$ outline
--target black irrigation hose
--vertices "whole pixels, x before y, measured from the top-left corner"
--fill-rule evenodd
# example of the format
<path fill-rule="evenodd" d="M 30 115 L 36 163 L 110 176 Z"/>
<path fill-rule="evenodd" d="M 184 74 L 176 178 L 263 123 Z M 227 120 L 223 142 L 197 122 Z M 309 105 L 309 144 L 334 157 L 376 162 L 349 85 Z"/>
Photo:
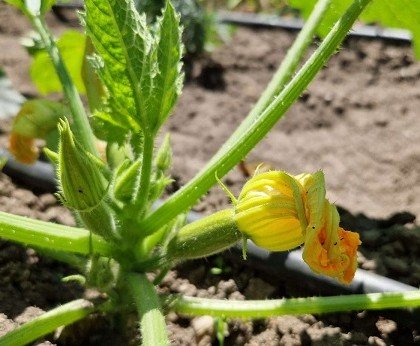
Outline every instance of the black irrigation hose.
<path fill-rule="evenodd" d="M 297 279 L 301 286 L 306 289 L 311 288 L 321 293 L 336 294 L 347 294 L 385 292 L 396 292 L 416 290 L 417 288 L 370 272 L 360 269 L 357 270 L 356 275 L 353 281 L 349 286 L 341 284 L 337 281 L 322 275 L 318 275 L 311 271 L 302 259 L 302 254 L 301 250 L 296 250 L 289 252 L 283 252 L 271 253 L 263 249 L 256 247 L 253 243 L 249 242 L 248 247 L 248 260 L 256 269 L 280 279 L 289 278 Z M 52 166 L 48 163 L 38 161 L 33 165 L 26 165 L 16 162 L 7 151 L 0 149 L 0 156 L 9 158 L 3 170 L 3 171 L 10 176 L 18 181 L 32 188 L 44 191 L 52 192 L 56 191 L 56 180 Z M 203 217 L 195 212 L 190 212 L 187 219 L 189 223 L 195 221 Z M 238 246 L 229 253 L 236 258 L 241 257 L 241 250 Z"/>
<path fill-rule="evenodd" d="M 301 30 L 304 24 L 302 19 L 291 17 L 282 17 L 275 15 L 261 14 L 238 12 L 227 12 L 221 11 L 217 13 L 217 22 L 224 24 L 230 24 L 242 26 L 248 26 L 265 28 L 282 29 L 290 30 L 294 31 Z M 357 37 L 405 42 L 410 43 L 412 40 L 412 35 L 408 30 L 383 28 L 377 26 L 363 25 L 355 28 L 349 32 L 348 36 L 353 37 Z M 77 1 L 72 3 L 58 3 L 52 7 L 54 12 L 62 21 L 64 18 L 59 10 L 64 9 L 83 9 L 83 3 Z"/>
<path fill-rule="evenodd" d="M 3 157 L 7 158 L 7 162 L 2 171 L 6 174 L 13 178 L 18 182 L 33 189 L 48 192 L 56 192 L 57 190 L 56 180 L 53 168 L 49 163 L 38 161 L 32 165 L 28 165 L 17 162 L 7 150 L 0 148 L 0 158 Z"/>
<path fill-rule="evenodd" d="M 290 17 L 280 17 L 275 15 L 257 14 L 238 12 L 219 12 L 217 16 L 218 21 L 222 23 L 256 27 L 293 30 L 302 30 L 304 23 L 302 19 Z M 357 26 L 349 32 L 348 36 L 353 37 L 357 37 L 377 39 L 400 41 L 410 43 L 412 39 L 411 33 L 406 30 L 382 28 L 377 26 L 365 25 L 361 26 Z"/>

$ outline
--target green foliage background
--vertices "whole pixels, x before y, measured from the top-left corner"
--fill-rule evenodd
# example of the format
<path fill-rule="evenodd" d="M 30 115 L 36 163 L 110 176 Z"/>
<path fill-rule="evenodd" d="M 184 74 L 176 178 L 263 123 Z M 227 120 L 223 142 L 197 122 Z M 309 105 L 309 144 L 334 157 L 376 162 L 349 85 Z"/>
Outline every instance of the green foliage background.
<path fill-rule="evenodd" d="M 413 44 L 416 57 L 420 60 L 420 0 L 374 0 L 361 15 L 360 19 L 367 23 L 376 23 L 385 27 L 405 29 L 410 31 L 413 35 Z M 332 0 L 332 5 L 327 11 L 318 29 L 318 33 L 323 37 L 327 34 L 333 25 L 343 14 L 353 1 L 351 0 Z M 303 17 L 308 18 L 317 0 L 289 0 L 289 5 L 300 10 Z"/>

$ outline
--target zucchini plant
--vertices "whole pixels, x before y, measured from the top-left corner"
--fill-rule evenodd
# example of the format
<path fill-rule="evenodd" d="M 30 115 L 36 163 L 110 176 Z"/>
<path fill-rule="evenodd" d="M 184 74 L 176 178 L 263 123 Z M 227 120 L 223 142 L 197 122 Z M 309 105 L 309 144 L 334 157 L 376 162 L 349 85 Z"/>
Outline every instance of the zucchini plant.
<path fill-rule="evenodd" d="M 6 0 L 22 10 L 37 31 L 63 89 L 67 105 L 60 107 L 53 105 L 45 110 L 59 118 L 57 130 L 59 147 L 44 150 L 57 171 L 58 199 L 75 214 L 79 227 L 70 227 L 30 219 L 6 213 L 0 213 L 0 238 L 44 249 L 52 256 L 73 265 L 77 271 L 76 279 L 103 293 L 104 299 L 100 301 L 77 300 L 56 308 L 19 327 L 0 338 L 0 345 L 23 345 L 96 312 L 120 317 L 137 311 L 140 326 L 141 340 L 144 345 L 165 345 L 169 344 L 163 312 L 169 310 L 188 315 L 211 315 L 223 321 L 229 318 L 262 318 L 275 315 L 408 307 L 420 306 L 420 291 L 409 292 L 240 302 L 159 294 L 156 287 L 169 269 L 179 262 L 207 256 L 220 252 L 243 240 L 244 259 L 247 239 L 271 251 L 286 251 L 304 244 L 303 258 L 311 269 L 347 284 L 351 282 L 356 269 L 357 248 L 360 243 L 358 233 L 340 229 L 338 211 L 325 197 L 325 184 L 322 172 L 295 176 L 282 172 L 256 173 L 245 185 L 237 198 L 222 186 L 232 199 L 232 207 L 185 226 L 185 213 L 215 184 L 251 151 L 295 102 L 337 49 L 370 0 L 355 0 L 336 22 L 320 45 L 297 72 L 298 66 L 311 42 L 315 31 L 331 4 L 331 0 L 319 0 L 273 79 L 249 115 L 209 162 L 190 182 L 156 208 L 155 204 L 171 180 L 168 173 L 172 160 L 169 136 L 156 151 L 155 140 L 162 126 L 170 115 L 182 90 L 183 77 L 181 61 L 182 53 L 180 18 L 170 1 L 166 3 L 158 20 L 152 25 L 148 23 L 144 14 L 139 13 L 134 0 L 86 0 L 81 19 L 88 36 L 89 77 L 84 80 L 90 110 L 85 108 L 57 44 L 52 37 L 45 23 L 45 14 L 52 4 L 52 0 Z M 105 153 L 101 155 L 97 148 L 97 139 L 107 142 Z M 23 131 L 16 141 L 16 148 L 25 137 Z"/>

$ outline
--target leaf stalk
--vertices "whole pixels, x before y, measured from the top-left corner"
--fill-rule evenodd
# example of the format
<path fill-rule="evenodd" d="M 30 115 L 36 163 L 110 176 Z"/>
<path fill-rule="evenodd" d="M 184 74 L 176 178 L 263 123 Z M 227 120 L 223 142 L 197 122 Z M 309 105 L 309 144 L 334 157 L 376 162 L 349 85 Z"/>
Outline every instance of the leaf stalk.
<path fill-rule="evenodd" d="M 91 235 L 88 231 L 84 229 L 66 226 L 32 219 L 2 212 L 0 212 L 0 237 L 4 239 L 21 243 L 31 246 L 66 252 L 88 255 L 92 252 L 106 256 L 109 256 L 112 252 L 112 246 L 100 237 L 96 235 Z"/>
<path fill-rule="evenodd" d="M 62 326 L 66 326 L 84 318 L 90 314 L 97 310 L 92 303 L 86 300 L 80 299 L 68 303 L 51 310 L 13 330 L 0 338 L 0 346 L 23 346 L 30 343 Z"/>
<path fill-rule="evenodd" d="M 39 16 L 31 16 L 30 18 L 33 26 L 39 33 L 56 71 L 62 85 L 64 94 L 68 102 L 72 114 L 72 118 L 77 139 L 84 147 L 88 151 L 93 155 L 98 156 L 98 152 L 95 145 L 95 138 L 82 102 L 76 88 L 64 63 L 60 52 L 54 40 L 49 32 L 43 19 Z"/>
<path fill-rule="evenodd" d="M 147 278 L 144 274 L 128 274 L 128 285 L 137 308 L 140 319 L 140 328 L 142 339 L 142 345 L 147 346 L 164 346 L 169 344 L 166 328 L 165 318 L 162 312 L 159 299 L 155 287 Z"/>
<path fill-rule="evenodd" d="M 259 319 L 283 315 L 314 314 L 319 314 L 337 312 L 345 312 L 359 310 L 374 310 L 408 308 L 416 308 L 420 307 L 420 290 L 415 291 L 384 293 L 358 294 L 343 296 L 297 298 L 268 300 L 241 301 L 211 299 L 181 296 L 169 296 L 166 300 L 172 310 L 178 313 L 189 315 L 210 315 L 216 317 L 250 319 Z"/>

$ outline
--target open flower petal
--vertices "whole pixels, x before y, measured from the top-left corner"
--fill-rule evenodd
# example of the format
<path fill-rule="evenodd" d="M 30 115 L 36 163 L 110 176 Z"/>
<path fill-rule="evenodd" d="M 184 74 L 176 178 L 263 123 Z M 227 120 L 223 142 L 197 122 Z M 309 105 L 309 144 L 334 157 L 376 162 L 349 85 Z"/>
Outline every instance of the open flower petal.
<path fill-rule="evenodd" d="M 338 226 L 339 216 L 335 206 L 326 202 L 324 217 L 322 226 L 315 229 L 308 228 L 307 230 L 303 254 L 303 258 L 314 272 L 337 278 L 341 282 L 349 284 L 353 278 L 357 267 L 357 247 L 361 244 L 358 233 L 346 231 Z"/>

